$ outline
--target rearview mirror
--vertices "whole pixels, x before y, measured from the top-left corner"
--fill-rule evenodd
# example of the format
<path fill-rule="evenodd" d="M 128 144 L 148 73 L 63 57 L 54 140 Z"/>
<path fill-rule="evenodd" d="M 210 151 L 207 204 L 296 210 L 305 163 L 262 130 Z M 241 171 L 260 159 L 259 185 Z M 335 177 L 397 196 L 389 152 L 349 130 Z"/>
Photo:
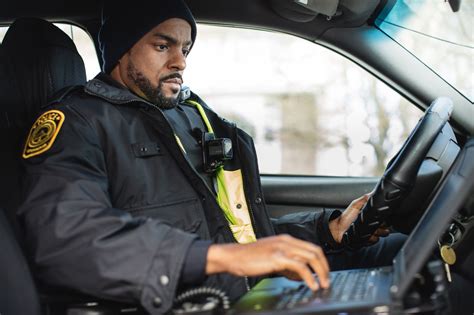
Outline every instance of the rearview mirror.
<path fill-rule="evenodd" d="M 448 0 L 449 3 L 453 12 L 458 12 L 460 8 L 461 0 Z"/>
<path fill-rule="evenodd" d="M 294 0 L 294 2 L 317 14 L 322 14 L 331 17 L 335 15 L 339 2 L 339 0 Z"/>

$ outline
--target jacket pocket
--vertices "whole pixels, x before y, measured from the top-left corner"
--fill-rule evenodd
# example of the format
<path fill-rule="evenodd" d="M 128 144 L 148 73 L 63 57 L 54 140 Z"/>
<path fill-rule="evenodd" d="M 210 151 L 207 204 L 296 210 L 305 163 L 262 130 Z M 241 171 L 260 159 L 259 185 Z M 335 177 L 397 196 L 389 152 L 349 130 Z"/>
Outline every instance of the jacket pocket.
<path fill-rule="evenodd" d="M 209 234 L 203 211 L 198 199 L 194 198 L 189 198 L 165 203 L 152 205 L 130 209 L 126 210 L 134 217 L 143 217 L 157 219 L 172 226 L 173 227 L 178 228 L 187 232 L 198 234 L 201 238 L 209 238 Z"/>

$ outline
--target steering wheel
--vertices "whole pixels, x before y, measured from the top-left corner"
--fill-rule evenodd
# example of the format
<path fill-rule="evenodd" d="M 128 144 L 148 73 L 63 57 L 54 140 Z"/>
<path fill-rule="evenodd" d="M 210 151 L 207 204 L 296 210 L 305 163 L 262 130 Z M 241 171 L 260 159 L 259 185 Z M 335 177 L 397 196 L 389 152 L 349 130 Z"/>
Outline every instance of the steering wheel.
<path fill-rule="evenodd" d="M 356 249 L 370 244 L 369 239 L 378 228 L 382 225 L 389 225 L 386 219 L 395 214 L 400 205 L 410 192 L 416 180 L 419 169 L 429 150 L 443 127 L 449 119 L 453 109 L 452 101 L 449 98 L 441 97 L 434 100 L 418 123 L 412 131 L 402 147 L 386 168 L 383 175 L 377 185 L 374 192 L 368 200 L 356 219 L 344 234 L 342 240 L 342 245 L 347 248 L 352 249 Z"/>

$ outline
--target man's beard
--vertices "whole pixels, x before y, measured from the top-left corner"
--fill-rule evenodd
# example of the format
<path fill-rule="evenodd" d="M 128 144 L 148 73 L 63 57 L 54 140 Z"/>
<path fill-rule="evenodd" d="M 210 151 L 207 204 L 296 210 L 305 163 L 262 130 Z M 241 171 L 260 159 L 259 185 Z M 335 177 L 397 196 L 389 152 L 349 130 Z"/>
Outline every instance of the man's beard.
<path fill-rule="evenodd" d="M 158 86 L 154 87 L 149 79 L 143 75 L 143 73 L 138 70 L 130 60 L 127 69 L 127 75 L 136 85 L 143 93 L 147 99 L 149 101 L 155 105 L 162 109 L 169 109 L 173 108 L 177 106 L 179 102 L 178 97 L 165 97 L 162 92 L 162 81 L 167 79 L 176 77 L 181 75 L 178 74 L 172 75 L 161 78 Z"/>

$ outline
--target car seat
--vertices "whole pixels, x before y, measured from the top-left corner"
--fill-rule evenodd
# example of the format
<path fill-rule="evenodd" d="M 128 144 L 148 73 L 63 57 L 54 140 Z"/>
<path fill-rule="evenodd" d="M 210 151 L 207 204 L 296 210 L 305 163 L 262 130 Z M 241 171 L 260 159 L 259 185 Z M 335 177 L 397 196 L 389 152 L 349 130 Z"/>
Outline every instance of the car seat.
<path fill-rule="evenodd" d="M 39 298 L 27 263 L 19 246 L 15 239 L 13 232 L 7 219 L 1 208 L 0 210 L 0 248 L 2 252 L 0 260 L 0 281 L 2 288 L 0 295 L 0 314 L 19 314 L 40 315 L 40 309 Z"/>
<path fill-rule="evenodd" d="M 82 84 L 86 83 L 86 77 L 84 64 L 71 39 L 57 27 L 46 21 L 34 18 L 22 18 L 14 22 L 8 30 L 2 43 L 3 51 L 0 79 L 0 95 L 1 99 L 0 116 L 0 139 L 2 153 L 0 159 L 0 170 L 2 177 L 0 184 L 0 206 L 4 207 L 8 218 L 13 225 L 16 236 L 20 238 L 15 218 L 15 213 L 20 201 L 19 177 L 20 171 L 19 158 L 26 135 L 33 121 L 52 95 L 67 86 Z"/>
<path fill-rule="evenodd" d="M 72 40 L 60 29 L 47 21 L 36 18 L 22 18 L 15 21 L 10 27 L 0 47 L 0 132 L 1 153 L 0 158 L 0 245 L 2 252 L 0 263 L 0 282 L 2 286 L 0 293 L 0 314 L 5 315 L 27 314 L 36 315 L 66 314 L 71 315 L 103 315 L 120 313 L 125 307 L 130 311 L 126 314 L 138 314 L 139 310 L 126 304 L 102 300 L 60 288 L 51 288 L 43 286 L 38 290 L 22 249 L 21 226 L 17 221 L 15 212 L 21 202 L 20 183 L 22 170 L 20 164 L 21 151 L 29 129 L 39 113 L 48 105 L 48 101 L 56 95 L 73 86 L 85 84 L 86 80 L 84 64 Z"/>

